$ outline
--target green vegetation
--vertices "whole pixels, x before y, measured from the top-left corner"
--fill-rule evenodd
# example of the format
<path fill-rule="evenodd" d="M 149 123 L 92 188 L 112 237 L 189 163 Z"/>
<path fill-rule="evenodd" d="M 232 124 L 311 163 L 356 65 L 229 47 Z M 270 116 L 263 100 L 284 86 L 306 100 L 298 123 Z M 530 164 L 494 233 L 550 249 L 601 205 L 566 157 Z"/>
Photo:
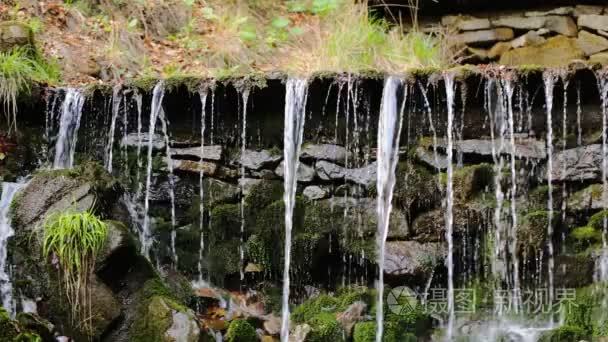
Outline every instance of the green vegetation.
<path fill-rule="evenodd" d="M 247 320 L 238 319 L 231 322 L 226 333 L 225 338 L 227 342 L 254 342 L 259 341 L 255 329 Z"/>
<path fill-rule="evenodd" d="M 88 318 L 92 317 L 91 308 L 91 295 L 89 287 L 89 278 L 94 270 L 97 255 L 102 249 L 107 237 L 108 231 L 106 224 L 89 212 L 80 213 L 60 213 L 50 215 L 44 223 L 44 235 L 42 252 L 47 259 L 56 256 L 60 264 L 61 282 L 70 307 L 72 323 L 80 323 L 84 331 L 91 331 L 92 327 Z"/>
<path fill-rule="evenodd" d="M 589 336 L 584 330 L 578 327 L 566 325 L 559 328 L 550 331 L 545 333 L 540 337 L 539 342 L 577 342 L 583 340 L 587 340 Z"/>
<path fill-rule="evenodd" d="M 414 342 L 419 340 L 414 335 L 403 330 L 398 323 L 389 322 L 388 324 L 385 324 L 383 338 L 383 342 Z M 355 325 L 353 337 L 353 342 L 374 342 L 376 334 L 377 328 L 376 322 L 368 321 L 370 322 L 362 322 Z"/>
<path fill-rule="evenodd" d="M 601 231 L 591 226 L 576 227 L 570 234 L 571 239 L 574 243 L 576 248 L 580 251 L 582 251 L 591 246 L 595 244 L 600 243 L 602 238 Z"/>

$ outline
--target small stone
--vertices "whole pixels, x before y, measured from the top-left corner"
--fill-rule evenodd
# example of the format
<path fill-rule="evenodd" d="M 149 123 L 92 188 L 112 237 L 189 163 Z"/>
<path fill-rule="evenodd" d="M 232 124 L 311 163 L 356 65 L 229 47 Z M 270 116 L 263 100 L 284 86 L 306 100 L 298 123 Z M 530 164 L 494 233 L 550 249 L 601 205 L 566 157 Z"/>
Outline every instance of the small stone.
<path fill-rule="evenodd" d="M 243 188 L 242 189 L 243 195 L 245 196 L 249 195 L 252 189 L 257 185 L 263 181 L 264 180 L 258 179 L 246 178 L 242 178 L 238 180 L 239 187 Z"/>
<path fill-rule="evenodd" d="M 529 11 L 524 14 L 527 17 L 539 17 L 553 15 L 570 15 L 574 12 L 575 8 L 570 6 L 566 7 L 561 7 L 546 11 Z"/>
<path fill-rule="evenodd" d="M 594 64 L 600 64 L 604 66 L 608 65 L 608 52 L 603 52 L 592 55 L 589 59 L 589 63 Z"/>
<path fill-rule="evenodd" d="M 500 41 L 505 41 L 513 39 L 514 33 L 512 29 L 508 28 L 498 28 L 486 30 L 474 31 L 465 32 L 454 36 L 454 42 L 460 44 L 478 43 L 482 43 Z"/>
<path fill-rule="evenodd" d="M 374 162 L 370 164 L 361 168 L 353 169 L 346 169 L 345 176 L 345 180 L 361 185 L 368 187 L 376 182 L 377 174 L 377 164 L 378 163 Z"/>
<path fill-rule="evenodd" d="M 251 170 L 259 170 L 263 168 L 267 168 L 276 165 L 282 158 L 282 154 L 274 154 L 267 150 L 258 151 L 252 150 L 245 150 L 245 153 L 236 161 L 240 164 Z"/>
<path fill-rule="evenodd" d="M 483 61 L 489 58 L 489 52 L 487 49 L 479 48 L 475 48 L 468 46 L 467 47 L 467 51 L 474 57 L 476 57 Z M 498 43 L 496 44 L 500 44 L 502 43 Z"/>
<path fill-rule="evenodd" d="M 315 169 L 312 167 L 300 162 L 298 167 L 297 174 L 297 182 L 310 182 L 314 179 L 315 175 Z M 284 177 L 284 163 L 282 160 L 275 170 L 275 174 L 280 177 Z"/>
<path fill-rule="evenodd" d="M 142 151 L 147 151 L 149 141 L 148 136 L 149 138 L 149 133 L 140 133 L 142 134 L 134 133 L 130 133 L 125 137 L 123 138 L 121 143 L 123 146 L 134 147 L 140 146 Z M 165 141 L 163 136 L 159 134 L 152 134 L 152 147 L 156 150 L 160 150 L 165 148 Z"/>
<path fill-rule="evenodd" d="M 344 168 L 338 165 L 326 161 L 320 160 L 315 165 L 315 169 L 319 177 L 323 180 L 340 180 L 344 178 Z"/>
<path fill-rule="evenodd" d="M 250 171 L 250 173 L 249 173 L 252 177 L 264 179 L 269 180 L 278 179 L 277 175 L 271 170 L 263 169 L 262 170 L 256 171 Z"/>
<path fill-rule="evenodd" d="M 172 160 L 173 165 L 173 169 L 178 171 L 194 173 L 200 173 L 200 171 L 203 171 L 203 174 L 209 176 L 215 176 L 219 168 L 217 164 L 210 162 L 203 161 L 179 160 Z"/>
<path fill-rule="evenodd" d="M 600 210 L 608 207 L 608 201 L 603 201 L 602 190 L 602 184 L 592 184 L 586 188 L 576 192 L 568 197 L 567 208 L 572 211 L 596 210 Z"/>
<path fill-rule="evenodd" d="M 596 30 L 601 30 L 608 31 L 608 15 L 598 15 L 593 14 L 589 15 L 583 15 L 579 16 L 578 20 L 578 24 L 580 27 L 584 27 Z"/>
<path fill-rule="evenodd" d="M 548 39 L 545 43 L 539 45 L 529 46 L 511 50 L 504 53 L 501 57 L 499 63 L 503 65 L 541 65 L 547 67 L 558 67 L 568 65 L 571 61 L 580 59 L 584 57 L 584 53 L 578 46 L 576 39 L 570 38 L 563 36 L 557 36 Z"/>
<path fill-rule="evenodd" d="M 310 200 L 316 200 L 323 199 L 329 197 L 330 193 L 328 188 L 320 186 L 314 185 L 306 187 L 303 191 L 303 195 Z"/>
<path fill-rule="evenodd" d="M 494 59 L 501 56 L 504 53 L 512 49 L 512 42 L 499 42 L 495 44 L 490 49 L 487 54 L 487 58 Z"/>
<path fill-rule="evenodd" d="M 584 15 L 598 15 L 602 14 L 603 10 L 602 6 L 586 5 L 577 5 L 575 8 L 573 13 L 574 17 L 578 17 Z"/>
<path fill-rule="evenodd" d="M 497 19 L 492 21 L 493 26 L 514 28 L 515 29 L 538 29 L 545 28 L 563 35 L 570 36 L 576 36 L 578 31 L 577 25 L 570 17 L 558 16 L 545 16 L 541 17 L 506 17 Z"/>
<path fill-rule="evenodd" d="M 579 33 L 577 41 L 579 46 L 586 56 L 590 56 L 594 54 L 608 49 L 608 39 L 605 38 L 598 35 L 596 35 L 582 29 Z"/>
<path fill-rule="evenodd" d="M 176 159 L 191 157 L 207 160 L 217 161 L 221 160 L 222 152 L 222 146 L 218 145 L 211 146 L 203 146 L 203 152 L 200 147 L 180 148 L 171 148 L 171 155 L 174 157 L 181 157 Z"/>
<path fill-rule="evenodd" d="M 271 313 L 264 322 L 263 325 L 265 331 L 270 335 L 274 336 L 279 334 L 281 329 L 281 319 Z"/>
<path fill-rule="evenodd" d="M 442 18 L 441 22 L 443 26 L 450 26 L 458 29 L 464 31 L 469 31 L 485 29 L 489 29 L 491 26 L 489 19 L 485 18 L 477 18 L 469 16 L 446 16 Z"/>
<path fill-rule="evenodd" d="M 337 145 L 331 144 L 307 144 L 303 147 L 300 159 L 305 160 L 325 160 L 334 162 L 343 165 L 347 157 L 350 158 L 352 153 L 349 153 L 345 147 Z"/>

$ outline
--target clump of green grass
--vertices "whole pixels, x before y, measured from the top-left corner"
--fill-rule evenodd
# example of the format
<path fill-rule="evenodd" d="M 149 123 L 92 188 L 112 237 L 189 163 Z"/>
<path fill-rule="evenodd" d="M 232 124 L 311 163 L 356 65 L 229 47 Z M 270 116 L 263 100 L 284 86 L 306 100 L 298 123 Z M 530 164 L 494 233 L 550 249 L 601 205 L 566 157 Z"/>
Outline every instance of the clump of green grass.
<path fill-rule="evenodd" d="M 91 294 L 89 286 L 89 279 L 94 270 L 96 258 L 104 246 L 108 233 L 107 225 L 89 211 L 79 213 L 60 213 L 49 216 L 44 224 L 43 254 L 47 259 L 53 256 L 57 258 L 61 275 L 61 283 L 65 292 L 71 312 L 71 318 L 74 325 L 78 324 L 83 331 L 92 332 L 92 328 L 90 320 L 92 316 L 91 307 Z"/>
<path fill-rule="evenodd" d="M 9 127 L 9 132 L 16 130 L 17 103 L 17 99 L 20 94 L 26 94 L 30 92 L 32 84 L 36 82 L 45 83 L 55 83 L 59 77 L 58 67 L 54 64 L 45 62 L 30 48 L 22 47 L 13 49 L 11 51 L 0 53 L 0 97 Z"/>

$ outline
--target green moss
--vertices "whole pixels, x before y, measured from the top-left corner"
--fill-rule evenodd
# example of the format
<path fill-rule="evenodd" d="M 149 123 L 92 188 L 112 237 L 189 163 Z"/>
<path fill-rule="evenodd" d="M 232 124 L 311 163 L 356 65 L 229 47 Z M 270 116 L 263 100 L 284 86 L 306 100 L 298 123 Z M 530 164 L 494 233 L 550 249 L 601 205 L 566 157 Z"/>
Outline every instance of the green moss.
<path fill-rule="evenodd" d="M 0 341 L 10 341 L 15 338 L 18 334 L 17 326 L 10 318 L 9 314 L 0 306 Z"/>
<path fill-rule="evenodd" d="M 603 307 L 604 302 L 608 293 L 608 288 L 606 284 L 595 284 L 589 286 L 577 289 L 574 297 L 571 302 L 566 302 L 565 311 L 565 325 L 576 328 L 583 331 L 586 336 L 608 336 L 608 320 L 605 315 L 605 311 Z"/>
<path fill-rule="evenodd" d="M 414 342 L 418 340 L 416 336 L 401 329 L 398 323 L 392 322 L 385 322 L 384 326 L 383 341 L 386 342 Z M 353 342 L 375 342 L 376 338 L 377 325 L 376 322 L 369 321 L 367 322 L 361 322 L 356 324 L 354 328 L 353 338 Z"/>
<path fill-rule="evenodd" d="M 198 76 L 186 75 L 174 75 L 176 76 L 171 76 L 165 79 L 165 87 L 168 92 L 172 92 L 177 90 L 181 87 L 185 87 L 186 90 L 191 93 L 195 93 L 199 90 L 206 79 Z"/>
<path fill-rule="evenodd" d="M 240 228 L 241 224 L 240 217 L 240 208 L 238 204 L 219 204 L 212 209 L 210 214 L 212 218 L 208 234 L 208 238 L 211 243 L 223 241 L 231 238 L 240 236 Z"/>
<path fill-rule="evenodd" d="M 467 166 L 455 169 L 453 175 L 453 186 L 455 199 L 458 201 L 467 201 L 473 198 L 478 194 L 483 191 L 491 189 L 494 183 L 494 170 L 492 165 L 485 163 Z M 440 173 L 440 183 L 445 187 L 447 180 L 447 175 L 444 173 Z"/>
<path fill-rule="evenodd" d="M 604 221 L 606 221 L 608 225 L 608 210 L 603 210 L 591 216 L 589 220 L 587 225 L 594 228 L 599 230 L 603 230 L 604 225 Z"/>
<path fill-rule="evenodd" d="M 590 246 L 601 242 L 602 238 L 602 234 L 601 231 L 591 226 L 576 227 L 570 234 L 570 238 L 573 242 L 578 251 L 582 251 Z"/>
<path fill-rule="evenodd" d="M 543 333 L 539 339 L 539 342 L 576 342 L 588 339 L 589 335 L 584 330 L 579 327 L 575 326 L 566 325 L 559 328 Z"/>
<path fill-rule="evenodd" d="M 130 341 L 139 342 L 165 342 L 164 334 L 169 329 L 172 323 L 172 315 L 170 305 L 177 305 L 172 300 L 159 296 L 153 296 L 144 302 L 139 311 L 135 321 L 130 331 Z"/>
<path fill-rule="evenodd" d="M 312 328 L 306 340 L 310 342 L 327 342 L 331 341 L 334 342 L 345 341 L 345 333 L 337 319 L 335 313 L 325 312 L 319 312 L 307 322 Z"/>
<path fill-rule="evenodd" d="M 226 275 L 238 273 L 240 270 L 240 256 L 239 252 L 240 240 L 236 238 L 216 244 L 209 250 L 208 263 L 208 270 L 213 280 L 218 283 L 222 283 Z"/>
<path fill-rule="evenodd" d="M 247 320 L 238 319 L 231 322 L 226 333 L 225 338 L 227 342 L 257 342 L 258 338 L 255 329 Z"/>
<path fill-rule="evenodd" d="M 519 65 L 513 68 L 518 73 L 518 75 L 526 77 L 532 75 L 539 75 L 543 73 L 547 68 L 543 66 L 539 65 Z"/>
<path fill-rule="evenodd" d="M 326 294 L 322 294 L 314 298 L 308 300 L 303 303 L 295 308 L 292 313 L 291 316 L 292 321 L 299 323 L 304 323 L 310 321 L 313 317 L 319 313 L 326 312 L 335 312 L 339 308 L 341 303 L 336 297 Z"/>
<path fill-rule="evenodd" d="M 137 89 L 144 93 L 147 93 L 153 90 L 154 86 L 161 80 L 157 77 L 149 76 L 145 76 L 143 77 L 135 78 L 126 84 L 127 86 L 128 87 Z"/>
<path fill-rule="evenodd" d="M 84 87 L 83 92 L 83 93 L 86 99 L 87 98 L 94 96 L 96 92 L 97 93 L 103 96 L 108 96 L 112 95 L 113 91 L 113 87 L 111 84 L 105 83 L 89 83 Z"/>
<path fill-rule="evenodd" d="M 537 250 L 543 247 L 543 245 L 546 241 L 547 229 L 549 221 L 549 213 L 543 210 L 539 210 L 530 213 L 524 216 L 520 227 L 517 232 L 518 242 L 520 246 L 520 250 Z"/>
<path fill-rule="evenodd" d="M 41 337 L 38 334 L 29 332 L 24 332 L 22 333 L 21 333 L 13 339 L 13 342 L 41 342 L 43 341 Z"/>
<path fill-rule="evenodd" d="M 415 165 L 409 162 L 403 162 L 398 165 L 397 174 L 393 200 L 395 205 L 404 209 L 412 215 L 419 211 L 428 210 L 437 206 L 440 200 L 440 193 L 435 176 L 425 168 L 420 166 Z"/>
<path fill-rule="evenodd" d="M 284 188 L 282 181 L 266 181 L 264 180 L 253 186 L 248 194 L 245 198 L 245 202 L 248 211 L 252 216 L 254 215 L 274 202 L 282 199 Z"/>

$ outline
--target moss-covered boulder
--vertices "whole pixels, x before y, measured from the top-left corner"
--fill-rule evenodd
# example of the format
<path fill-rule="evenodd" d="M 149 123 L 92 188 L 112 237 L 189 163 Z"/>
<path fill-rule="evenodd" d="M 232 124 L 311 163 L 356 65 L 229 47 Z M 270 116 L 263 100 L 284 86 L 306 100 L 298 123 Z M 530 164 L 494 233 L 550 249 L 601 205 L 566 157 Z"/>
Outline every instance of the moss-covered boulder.
<path fill-rule="evenodd" d="M 0 307 L 0 341 L 12 341 L 19 333 L 19 328 L 15 322 L 11 320 L 9 315 L 4 309 Z"/>
<path fill-rule="evenodd" d="M 574 229 L 569 233 L 568 240 L 576 252 L 582 252 L 590 247 L 599 245 L 602 240 L 602 231 L 594 227 L 590 226 L 582 226 Z"/>
<path fill-rule="evenodd" d="M 494 173 L 493 166 L 489 164 L 483 163 L 484 164 L 473 165 L 455 169 L 453 176 L 453 183 L 454 197 L 456 201 L 464 202 L 471 199 L 481 192 L 485 191 L 489 191 L 492 189 L 494 180 Z M 445 182 L 448 176 L 442 175 L 442 182 Z"/>
<path fill-rule="evenodd" d="M 595 268 L 595 263 L 592 257 L 589 253 L 572 254 L 564 254 L 556 255 L 554 259 L 555 267 L 554 266 L 555 275 L 554 273 L 555 286 L 559 288 L 564 288 L 568 289 L 577 288 L 589 285 L 593 282 L 593 276 Z"/>
<path fill-rule="evenodd" d="M 444 240 L 445 230 L 445 211 L 441 208 L 425 213 L 416 218 L 412 226 L 411 235 L 411 239 L 421 242 L 438 242 Z M 453 230 L 456 236 L 464 234 L 474 234 L 477 230 L 482 228 L 484 224 L 485 213 L 483 208 L 478 208 L 472 205 L 465 205 L 456 203 L 454 207 L 453 212 Z"/>
<path fill-rule="evenodd" d="M 606 202 L 602 200 L 602 184 L 593 184 L 585 188 L 576 192 L 568 197 L 567 208 L 571 211 L 598 210 L 605 208 L 607 204 Z"/>
<path fill-rule="evenodd" d="M 50 335 L 50 331 L 46 329 L 46 335 L 40 335 L 29 325 L 24 325 L 18 320 L 12 320 L 7 312 L 0 306 L 0 341 L 7 342 L 50 342 L 54 340 L 54 336 Z"/>
<path fill-rule="evenodd" d="M 529 255 L 532 255 L 545 247 L 549 220 L 549 211 L 540 210 L 529 213 L 523 217 L 521 224 L 517 231 L 517 238 L 520 253 L 532 253 Z M 555 223 L 556 217 L 554 217 L 552 223 L 553 225 Z"/>
<path fill-rule="evenodd" d="M 578 45 L 576 39 L 560 35 L 548 39 L 543 44 L 527 46 L 511 50 L 504 53 L 500 59 L 499 64 L 504 65 L 541 65 L 545 67 L 554 67 L 565 66 L 574 60 L 583 58 L 584 54 Z"/>
<path fill-rule="evenodd" d="M 424 167 L 408 162 L 401 162 L 398 166 L 396 173 L 396 182 L 394 190 L 393 200 L 395 207 L 400 208 L 406 211 L 410 217 L 415 217 L 417 213 L 437 207 L 441 202 L 441 192 L 438 185 L 437 177 Z"/>
<path fill-rule="evenodd" d="M 320 312 L 309 319 L 307 323 L 312 328 L 308 335 L 306 341 L 313 342 L 317 342 L 336 341 L 334 342 L 346 341 L 346 333 L 338 321 L 335 313 L 325 312 Z"/>
<path fill-rule="evenodd" d="M 226 333 L 225 338 L 226 342 L 257 342 L 258 340 L 257 334 L 255 329 L 247 320 L 238 319 L 231 322 Z"/>

